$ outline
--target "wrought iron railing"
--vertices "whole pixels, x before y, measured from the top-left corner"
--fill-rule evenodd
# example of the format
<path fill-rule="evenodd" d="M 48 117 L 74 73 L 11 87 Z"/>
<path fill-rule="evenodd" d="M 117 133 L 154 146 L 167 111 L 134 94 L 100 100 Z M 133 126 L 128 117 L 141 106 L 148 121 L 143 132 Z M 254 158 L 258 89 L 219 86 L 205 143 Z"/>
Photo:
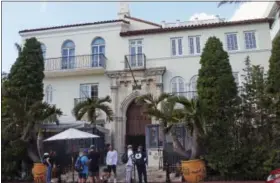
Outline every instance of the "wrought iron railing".
<path fill-rule="evenodd" d="M 130 64 L 130 68 L 133 69 L 145 69 L 146 67 L 146 58 L 145 54 L 141 53 L 143 54 L 135 54 L 129 55 L 125 55 L 125 69 L 129 69 L 129 66 Z M 129 64 L 128 66 L 128 62 Z"/>
<path fill-rule="evenodd" d="M 106 62 L 107 58 L 103 55 L 105 54 L 92 54 L 90 55 L 68 56 L 64 57 L 54 58 L 45 59 L 45 71 L 68 70 L 83 68 L 106 68 Z"/>
<path fill-rule="evenodd" d="M 87 97 L 84 97 L 80 98 L 74 98 L 74 105 L 75 107 L 78 103 L 86 101 L 88 98 Z M 99 98 L 97 97 L 90 97 L 93 99 Z"/>
<path fill-rule="evenodd" d="M 197 98 L 197 94 L 198 96 L 197 91 L 189 91 L 185 92 L 176 92 L 170 93 L 176 96 L 183 96 L 187 98 L 188 99 L 190 99 Z"/>

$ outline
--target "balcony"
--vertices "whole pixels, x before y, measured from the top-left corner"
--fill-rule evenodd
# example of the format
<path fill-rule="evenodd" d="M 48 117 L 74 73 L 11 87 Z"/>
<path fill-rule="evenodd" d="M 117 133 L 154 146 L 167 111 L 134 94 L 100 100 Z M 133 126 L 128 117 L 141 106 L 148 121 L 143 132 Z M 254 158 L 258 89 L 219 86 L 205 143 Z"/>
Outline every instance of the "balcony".
<path fill-rule="evenodd" d="M 145 54 L 135 54 L 131 55 L 125 55 L 125 69 L 129 69 L 129 65 L 131 69 L 134 70 L 146 69 L 146 58 Z M 128 63 L 130 64 L 128 65 L 127 63 Z"/>
<path fill-rule="evenodd" d="M 189 91 L 187 92 L 181 92 L 171 93 L 175 96 L 182 96 L 190 100 L 193 99 L 197 98 L 197 91 Z M 184 106 L 181 104 L 177 104 L 176 103 L 175 108 L 181 108 Z"/>
<path fill-rule="evenodd" d="M 84 97 L 80 98 L 74 98 L 74 105 L 75 107 L 78 103 L 86 101 L 88 98 Z M 92 97 L 93 99 L 98 97 Z"/>
<path fill-rule="evenodd" d="M 104 54 L 95 54 L 91 55 L 84 55 L 74 56 L 64 57 L 45 59 L 45 77 L 52 77 L 71 76 L 83 75 L 92 74 L 101 74 L 105 72 L 106 66 L 106 60 L 107 60 Z"/>
<path fill-rule="evenodd" d="M 185 92 L 181 92 L 171 93 L 175 96 L 183 96 L 188 99 L 189 99 L 189 100 L 197 97 L 197 91 L 189 91 Z"/>

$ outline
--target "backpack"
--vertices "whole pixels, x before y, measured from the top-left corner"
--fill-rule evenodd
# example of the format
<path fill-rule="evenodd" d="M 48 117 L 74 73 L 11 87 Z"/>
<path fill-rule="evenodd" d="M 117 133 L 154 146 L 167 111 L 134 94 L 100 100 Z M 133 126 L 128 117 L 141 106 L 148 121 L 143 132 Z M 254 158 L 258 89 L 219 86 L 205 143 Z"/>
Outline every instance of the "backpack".
<path fill-rule="evenodd" d="M 81 160 L 83 156 L 82 156 L 78 157 L 78 159 L 76 161 L 74 169 L 78 172 L 82 172 L 84 168 L 84 166 Z"/>
<path fill-rule="evenodd" d="M 127 152 L 123 154 L 122 157 L 122 161 L 125 165 L 127 163 L 129 159 L 128 156 Z"/>

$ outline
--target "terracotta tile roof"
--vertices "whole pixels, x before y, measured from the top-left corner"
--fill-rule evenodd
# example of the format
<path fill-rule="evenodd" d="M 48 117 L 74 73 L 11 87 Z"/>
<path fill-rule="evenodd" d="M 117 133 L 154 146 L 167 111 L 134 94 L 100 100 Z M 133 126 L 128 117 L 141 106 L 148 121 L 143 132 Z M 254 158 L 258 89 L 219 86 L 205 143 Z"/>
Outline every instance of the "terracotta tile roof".
<path fill-rule="evenodd" d="M 267 22 L 271 24 L 273 20 L 274 19 L 268 18 L 261 18 L 259 19 L 244 20 L 238 21 L 230 21 L 214 23 L 201 24 L 197 25 L 192 25 L 173 27 L 163 28 L 147 29 L 141 30 L 137 30 L 122 32 L 121 31 L 120 36 L 124 37 L 127 36 L 141 35 L 150 34 L 162 33 L 169 32 L 174 32 L 186 30 L 200 29 L 211 28 L 229 26 L 249 24 L 263 23 Z"/>
<path fill-rule="evenodd" d="M 115 20 L 112 20 L 102 21 L 87 23 L 75 24 L 65 25 L 49 27 L 40 28 L 32 29 L 28 29 L 19 31 L 19 33 L 23 33 L 39 31 L 49 30 L 58 29 L 68 28 L 75 27 L 86 26 L 91 25 L 104 24 L 108 23 L 123 22 L 129 24 L 129 22 L 125 20 L 119 19 Z"/>
<path fill-rule="evenodd" d="M 126 18 L 140 22 L 152 25 L 160 27 L 163 27 L 161 25 L 156 23 L 141 19 L 135 17 L 127 16 L 125 14 L 125 18 Z"/>

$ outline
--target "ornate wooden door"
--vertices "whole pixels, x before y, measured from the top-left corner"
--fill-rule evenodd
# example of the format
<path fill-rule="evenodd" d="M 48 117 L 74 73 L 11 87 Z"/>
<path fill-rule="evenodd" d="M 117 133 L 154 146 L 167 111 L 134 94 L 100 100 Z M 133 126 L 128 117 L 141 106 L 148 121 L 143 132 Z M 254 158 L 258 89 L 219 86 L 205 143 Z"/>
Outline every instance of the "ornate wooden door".
<path fill-rule="evenodd" d="M 126 133 L 126 135 L 132 136 L 145 135 L 145 129 L 146 125 L 151 124 L 151 119 L 148 115 L 144 113 L 145 111 L 145 109 L 143 105 L 140 105 L 135 102 L 132 102 L 128 108 L 127 113 Z"/>

